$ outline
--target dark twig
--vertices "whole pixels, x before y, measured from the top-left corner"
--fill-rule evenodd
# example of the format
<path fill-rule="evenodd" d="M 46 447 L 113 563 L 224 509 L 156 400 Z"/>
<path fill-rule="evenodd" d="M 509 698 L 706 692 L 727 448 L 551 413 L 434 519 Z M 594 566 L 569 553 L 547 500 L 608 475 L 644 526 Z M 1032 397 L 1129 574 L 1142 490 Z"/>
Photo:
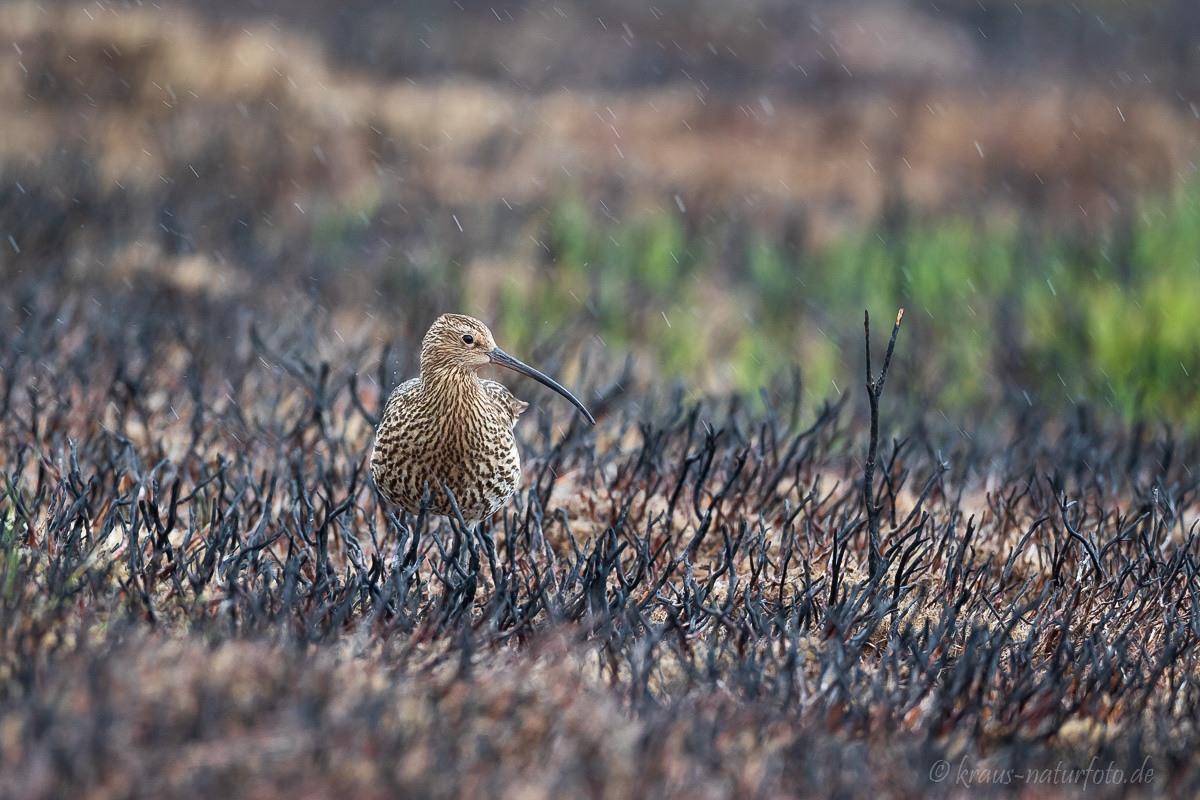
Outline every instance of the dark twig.
<path fill-rule="evenodd" d="M 866 376 L 866 385 L 870 407 L 870 439 L 867 457 L 864 467 L 864 502 L 868 519 L 869 539 L 868 573 L 872 583 L 882 572 L 882 558 L 880 553 L 879 514 L 880 510 L 874 500 L 874 473 L 877 459 L 879 400 L 883 390 L 904 311 L 899 309 L 881 370 L 877 379 L 873 379 L 870 349 L 869 311 L 864 311 L 865 346 L 866 358 L 865 368 Z"/>

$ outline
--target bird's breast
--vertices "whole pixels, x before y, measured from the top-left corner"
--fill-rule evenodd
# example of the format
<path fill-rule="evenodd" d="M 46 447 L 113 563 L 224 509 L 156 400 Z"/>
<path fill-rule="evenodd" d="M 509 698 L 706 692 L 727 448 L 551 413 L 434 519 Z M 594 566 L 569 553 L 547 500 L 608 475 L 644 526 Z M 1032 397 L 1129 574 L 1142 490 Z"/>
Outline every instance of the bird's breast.
<path fill-rule="evenodd" d="M 415 514 L 419 507 L 427 485 L 430 493 L 429 511 L 441 514 L 453 513 L 443 488 L 452 492 L 465 520 L 473 524 L 490 517 L 518 488 L 520 476 L 520 460 L 513 429 L 516 416 L 511 401 L 480 391 L 467 402 L 444 404 L 421 402 L 424 398 L 411 398 L 409 402 L 390 403 L 380 424 L 372 459 L 372 473 L 378 487 L 389 500 Z"/>

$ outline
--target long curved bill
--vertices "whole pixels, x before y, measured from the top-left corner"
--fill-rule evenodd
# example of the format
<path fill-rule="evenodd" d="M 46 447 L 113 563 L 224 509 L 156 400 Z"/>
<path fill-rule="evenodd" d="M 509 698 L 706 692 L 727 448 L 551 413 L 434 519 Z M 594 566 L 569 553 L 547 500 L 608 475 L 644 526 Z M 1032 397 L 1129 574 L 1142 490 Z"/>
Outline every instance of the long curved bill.
<path fill-rule="evenodd" d="M 532 378 L 555 391 L 567 399 L 582 413 L 589 423 L 594 425 L 595 421 L 591 414 L 581 402 L 565 388 L 549 377 L 499 349 L 495 348 L 489 352 L 492 363 L 509 369 Z"/>

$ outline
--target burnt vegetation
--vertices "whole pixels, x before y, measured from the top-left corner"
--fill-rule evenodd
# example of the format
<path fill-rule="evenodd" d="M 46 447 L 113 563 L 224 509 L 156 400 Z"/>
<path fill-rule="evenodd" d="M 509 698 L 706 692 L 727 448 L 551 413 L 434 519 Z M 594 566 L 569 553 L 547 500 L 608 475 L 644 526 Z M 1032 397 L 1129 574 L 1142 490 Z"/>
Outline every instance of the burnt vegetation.
<path fill-rule="evenodd" d="M 1042 62 L 1027 62 L 1038 88 L 925 83 L 924 70 L 961 74 L 940 64 L 872 62 L 876 3 L 854 62 L 858 17 L 833 15 L 821 31 L 787 4 L 761 3 L 764 24 L 710 31 L 689 11 L 610 2 L 597 53 L 643 49 L 671 69 L 653 80 L 603 73 L 561 26 L 594 27 L 591 5 L 521 9 L 523 37 L 494 36 L 491 5 L 465 1 L 466 27 L 396 25 L 403 4 L 262 3 L 172 9 L 9 3 L 0 12 L 7 38 L 0 87 L 0 797 L 595 796 L 612 797 L 963 796 L 990 792 L 1197 795 L 1200 448 L 1192 420 L 1197 342 L 1190 319 L 1200 192 L 1186 192 L 1173 215 L 1141 213 L 1137 197 L 1168 186 L 1195 161 L 1190 4 L 1121 12 L 1162 17 L 1175 44 L 1109 33 L 1110 14 L 942 2 L 987 38 L 986 63 L 1027 63 L 1004 48 L 1070 34 L 1078 55 L 1114 59 L 1144 46 L 1176 66 L 1137 80 L 1042 90 Z M 388 391 L 415 372 L 420 333 L 443 310 L 494 320 L 500 342 L 569 386 L 598 417 L 595 429 L 536 385 L 500 375 L 531 406 L 518 425 L 524 489 L 482 530 L 385 505 L 366 469 L 375 425 Z M 856 314 L 911 311 L 880 372 L 862 352 Z M 924 234 L 905 220 L 959 211 L 1022 218 L 1009 239 L 956 227 Z M 454 73 L 435 47 L 487 40 L 496 62 L 458 67 L 470 80 L 415 81 Z M 1059 781 L 1043 789 L 1010 773 L 1114 766 L 1125 782 Z M 812 82 L 770 33 L 772 19 L 812 31 Z M 1037 249 L 1035 232 L 1101 225 L 1128 224 L 1131 234 Z M 742 64 L 760 52 L 762 82 L 708 89 L 703 75 L 738 75 L 710 39 Z M 1095 361 L 1110 393 L 1088 392 L 1076 373 L 1097 340 L 1116 352 Z M 1011 775 L 1005 787 L 964 786 L 959 767 Z M 547 64 L 572 65 L 597 95 L 572 91 Z M 837 251 L 839 229 L 877 219 L 883 226 Z M 1012 15 L 1054 17 L 1054 26 L 1004 31 Z M 447 5 L 419 4 L 431 17 L 460 19 Z M 851 60 L 823 67 L 828 44 Z M 349 52 L 376 60 L 374 77 Z"/>
<path fill-rule="evenodd" d="M 600 426 L 579 426 L 557 403 L 533 410 L 521 426 L 527 487 L 495 522 L 475 533 L 452 520 L 400 513 L 381 502 L 365 469 L 376 412 L 397 376 L 392 353 L 414 351 L 417 342 L 337 335 L 317 308 L 262 327 L 169 290 L 65 296 L 33 279 L 27 301 L 5 311 L 2 378 L 4 476 L 0 507 L 0 784 L 7 795 L 45 796 L 113 786 L 190 795 L 253 785 L 268 793 L 301 786 L 448 796 L 490 787 L 665 795 L 866 792 L 883 787 L 935 790 L 929 765 L 968 756 L 999 769 L 1115 761 L 1129 770 L 1151 756 L 1159 793 L 1194 788 L 1198 709 L 1197 442 L 1164 428 L 1106 429 L 1085 412 L 1058 428 L 1032 411 L 986 441 L 965 436 L 912 405 L 885 403 L 873 493 L 881 539 L 880 575 L 869 578 L 863 466 L 865 398 L 847 391 L 837 402 L 810 406 L 798 374 L 757 398 L 704 398 L 632 384 L 616 365 L 596 358 L 579 373 Z"/>

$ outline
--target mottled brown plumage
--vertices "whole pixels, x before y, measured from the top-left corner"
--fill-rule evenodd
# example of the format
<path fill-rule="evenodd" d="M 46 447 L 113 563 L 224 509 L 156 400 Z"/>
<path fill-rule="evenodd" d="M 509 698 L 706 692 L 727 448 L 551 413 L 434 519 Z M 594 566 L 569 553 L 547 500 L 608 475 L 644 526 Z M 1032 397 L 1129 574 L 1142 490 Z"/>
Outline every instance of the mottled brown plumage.
<path fill-rule="evenodd" d="M 488 364 L 503 366 L 534 378 L 565 396 L 594 424 L 592 417 L 581 402 L 554 381 L 498 349 L 488 328 L 480 321 L 464 315 L 446 314 L 436 320 L 422 340 L 420 375 L 399 385 L 389 398 L 378 429 L 371 461 L 372 475 L 379 490 L 391 502 L 415 514 L 428 484 L 430 512 L 447 515 L 453 513 L 443 485 L 453 494 L 465 521 L 471 526 L 490 518 L 517 489 L 520 476 L 520 459 L 513 431 L 518 416 L 528 406 L 498 382 L 478 378 L 477 369 Z"/>

